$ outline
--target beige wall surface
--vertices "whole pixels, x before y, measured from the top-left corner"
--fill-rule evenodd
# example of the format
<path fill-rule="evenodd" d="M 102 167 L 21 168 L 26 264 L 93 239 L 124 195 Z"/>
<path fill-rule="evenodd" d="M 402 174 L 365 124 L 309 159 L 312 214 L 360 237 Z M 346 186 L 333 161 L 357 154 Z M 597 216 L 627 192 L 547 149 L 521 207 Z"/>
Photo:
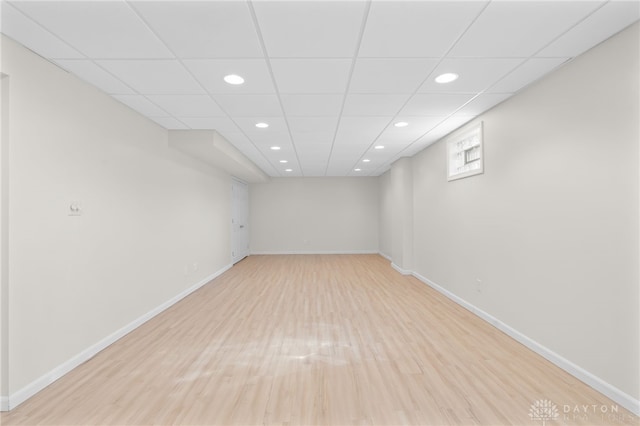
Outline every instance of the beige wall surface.
<path fill-rule="evenodd" d="M 470 123 L 484 122 L 485 174 L 447 183 L 444 141 L 439 141 L 414 157 L 414 270 L 632 397 L 639 399 L 639 231 L 638 227 L 639 161 L 639 38 L 638 24 L 600 45 Z"/>
<path fill-rule="evenodd" d="M 251 253 L 314 252 L 378 252 L 378 178 L 358 177 L 346 177 L 344 178 L 276 178 L 267 183 L 250 184 L 250 217 Z"/>
<path fill-rule="evenodd" d="M 13 394 L 90 346 L 228 265 L 230 260 L 230 177 L 170 149 L 167 140 L 167 131 L 92 87 L 4 37 L 2 71 L 10 76 L 9 279 L 9 393 Z M 68 216 L 71 202 L 81 206 L 81 216 Z"/>
<path fill-rule="evenodd" d="M 388 258 L 392 258 L 392 214 L 393 201 L 391 197 L 391 174 L 389 170 L 379 177 L 379 252 L 388 257 Z"/>

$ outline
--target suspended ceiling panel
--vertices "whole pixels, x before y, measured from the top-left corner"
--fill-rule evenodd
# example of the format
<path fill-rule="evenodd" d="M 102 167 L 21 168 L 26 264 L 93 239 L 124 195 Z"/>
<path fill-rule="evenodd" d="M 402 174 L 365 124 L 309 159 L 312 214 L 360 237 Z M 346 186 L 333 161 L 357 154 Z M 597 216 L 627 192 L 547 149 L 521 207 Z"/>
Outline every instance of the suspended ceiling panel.
<path fill-rule="evenodd" d="M 392 162 L 403 156 L 412 155 L 558 67 L 640 19 L 640 4 L 636 1 L 384 1 L 380 0 L 324 1 L 58 1 L 2 1 L 2 32 L 167 129 L 214 130 L 270 176 L 376 176 L 387 170 Z M 435 77 L 443 73 L 456 73 L 460 78 L 448 84 L 435 83 Z M 222 79 L 231 73 L 244 77 L 244 85 L 230 85 Z M 256 128 L 256 123 L 267 123 L 267 128 Z M 406 127 L 395 127 L 397 122 L 406 122 Z"/>

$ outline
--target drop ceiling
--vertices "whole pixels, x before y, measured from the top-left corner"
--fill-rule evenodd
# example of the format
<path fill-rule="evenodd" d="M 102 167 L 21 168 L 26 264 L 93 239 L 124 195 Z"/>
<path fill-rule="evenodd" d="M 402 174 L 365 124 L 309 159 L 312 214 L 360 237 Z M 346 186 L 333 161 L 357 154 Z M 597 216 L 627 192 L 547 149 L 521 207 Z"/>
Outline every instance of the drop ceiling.
<path fill-rule="evenodd" d="M 215 129 L 270 176 L 378 176 L 395 160 L 414 154 L 516 92 L 639 19 L 639 1 L 262 1 L 112 1 L 11 1 L 2 3 L 2 32 L 167 129 Z M 459 78 L 450 84 L 437 84 L 434 77 L 446 72 L 458 73 Z M 227 74 L 241 75 L 246 83 L 235 86 L 223 82 Z M 257 122 L 269 123 L 269 128 L 255 128 Z M 393 126 L 400 121 L 409 123 L 404 127 Z"/>

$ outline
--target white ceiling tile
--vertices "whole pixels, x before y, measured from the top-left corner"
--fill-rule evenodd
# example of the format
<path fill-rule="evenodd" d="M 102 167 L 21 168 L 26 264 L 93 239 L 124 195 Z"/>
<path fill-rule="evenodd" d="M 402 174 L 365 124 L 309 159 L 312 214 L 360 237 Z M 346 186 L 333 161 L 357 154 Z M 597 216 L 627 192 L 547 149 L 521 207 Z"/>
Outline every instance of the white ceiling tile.
<path fill-rule="evenodd" d="M 469 94 L 415 94 L 401 111 L 401 115 L 416 116 L 446 116 L 453 112 L 471 99 L 475 95 Z"/>
<path fill-rule="evenodd" d="M 179 58 L 216 58 L 263 57 L 262 51 L 247 2 L 241 1 L 141 1 L 132 3 L 146 21 Z"/>
<path fill-rule="evenodd" d="M 386 146 L 390 143 L 410 143 L 423 135 L 436 126 L 445 119 L 445 117 L 427 116 L 398 116 L 393 123 L 403 121 L 409 124 L 405 127 L 396 127 L 392 122 L 382 133 L 377 142 Z"/>
<path fill-rule="evenodd" d="M 297 149 L 305 150 L 324 149 L 330 149 L 334 139 L 337 123 L 337 118 L 319 117 L 293 117 L 288 120 L 294 142 Z"/>
<path fill-rule="evenodd" d="M 252 135 L 254 134 L 263 135 L 273 133 L 287 133 L 288 131 L 287 124 L 283 117 L 238 117 L 234 119 L 236 123 L 246 134 Z M 267 128 L 257 128 L 256 124 L 262 122 L 266 123 L 270 126 Z"/>
<path fill-rule="evenodd" d="M 188 127 L 183 123 L 175 118 L 171 117 L 149 117 L 149 118 L 163 127 L 167 129 L 188 129 Z"/>
<path fill-rule="evenodd" d="M 320 158 L 324 156 L 328 157 L 331 151 L 332 144 L 304 144 L 302 145 L 296 146 L 296 150 L 300 159 L 302 160 L 309 161 L 313 160 L 315 158 Z"/>
<path fill-rule="evenodd" d="M 2 33 L 18 41 L 25 46 L 46 58 L 84 58 L 82 54 L 46 30 L 19 11 L 14 8 L 3 0 L 0 4 L 0 26 Z"/>
<path fill-rule="evenodd" d="M 227 137 L 227 135 L 240 132 L 238 128 L 231 119 L 224 117 L 179 117 L 181 121 L 192 129 L 207 130 L 215 130 Z"/>
<path fill-rule="evenodd" d="M 102 60 L 96 62 L 112 74 L 141 94 L 204 94 L 204 91 L 178 61 L 174 60 Z"/>
<path fill-rule="evenodd" d="M 170 114 L 160 108 L 156 105 L 151 102 L 143 96 L 139 95 L 114 95 L 114 99 L 115 98 L 126 105 L 143 115 L 149 117 L 156 117 L 169 116 Z"/>
<path fill-rule="evenodd" d="M 563 32 L 569 26 L 578 22 L 597 7 L 602 2 L 584 1 L 500 1 L 491 2 L 465 34 L 452 49 L 448 56 L 467 57 L 529 57 Z"/>
<path fill-rule="evenodd" d="M 271 63 L 278 90 L 282 93 L 333 93 L 335 94 L 344 93 L 347 85 L 351 63 L 351 60 L 341 59 L 310 59 L 306 60 L 298 59 L 272 59 Z"/>
<path fill-rule="evenodd" d="M 359 146 L 363 143 L 367 145 L 372 143 L 374 139 L 378 136 L 387 125 L 391 121 L 392 117 L 342 117 L 338 127 L 336 138 L 336 144 L 339 144 Z"/>
<path fill-rule="evenodd" d="M 341 138 L 335 140 L 331 155 L 330 164 L 343 161 L 351 165 L 355 164 L 368 150 L 372 145 L 375 138 L 366 139 L 362 138 Z"/>
<path fill-rule="evenodd" d="M 465 116 L 476 116 L 481 114 L 512 96 L 510 93 L 486 93 L 479 95 L 457 112 L 456 115 Z"/>
<path fill-rule="evenodd" d="M 333 135 L 338 121 L 337 117 L 292 117 L 288 119 L 290 129 L 292 133 L 321 133 L 325 132 Z"/>
<path fill-rule="evenodd" d="M 316 133 L 309 132 L 293 133 L 293 140 L 296 148 L 300 147 L 327 146 L 331 146 L 333 142 L 334 136 L 333 132 L 327 131 L 324 131 Z"/>
<path fill-rule="evenodd" d="M 296 152 L 293 147 L 289 147 L 285 146 L 281 150 L 276 152 L 269 150 L 269 147 L 261 146 L 260 150 L 262 154 L 274 167 L 278 169 L 282 169 L 295 166 L 298 164 L 296 158 Z M 280 160 L 287 160 L 287 163 L 280 163 Z"/>
<path fill-rule="evenodd" d="M 265 150 L 272 146 L 278 146 L 282 148 L 289 146 L 292 146 L 291 138 L 288 132 L 272 132 L 268 133 L 253 133 L 249 135 L 250 139 L 257 145 L 265 149 Z M 278 153 L 279 151 L 275 152 Z"/>
<path fill-rule="evenodd" d="M 564 63 L 569 58 L 532 58 L 514 70 L 508 75 L 503 78 L 488 90 L 490 92 L 514 93 L 534 81 L 535 81 Z"/>
<path fill-rule="evenodd" d="M 281 99 L 285 112 L 288 117 L 308 116 L 325 117 L 335 117 L 339 116 L 343 98 L 343 94 L 282 94 Z"/>
<path fill-rule="evenodd" d="M 608 38 L 627 26 L 640 19 L 640 2 L 636 1 L 611 1 L 569 31 L 553 42 L 537 54 L 537 56 L 556 57 L 574 57 L 589 49 L 603 40 Z"/>
<path fill-rule="evenodd" d="M 265 172 L 274 176 L 351 176 L 380 175 L 397 158 L 413 154 L 456 129 L 516 91 L 638 19 L 640 7 L 637 2 L 541 1 L 471 1 L 467 2 L 437 1 L 170 1 L 128 2 L 117 0 L 106 2 L 17 1 L 3 4 L 2 32 L 109 93 L 121 93 L 114 97 L 167 128 L 216 129 Z M 432 79 L 441 71 L 456 71 L 461 77 L 457 82 L 445 86 L 435 85 Z M 229 86 L 221 79 L 232 72 L 246 78 L 242 86 Z M 257 120 L 271 124 L 267 129 L 254 128 Z M 352 60 L 362 30 L 362 40 L 357 59 Z M 258 30 L 271 57 L 265 59 Z M 393 127 L 395 121 L 408 121 L 407 128 Z M 448 53 L 451 45 L 466 29 L 470 29 Z M 283 147 L 279 152 L 268 149 L 272 145 Z M 376 144 L 386 145 L 384 150 L 373 150 Z M 367 7 L 366 28 L 361 27 Z M 362 164 L 363 155 L 372 162 Z"/>
<path fill-rule="evenodd" d="M 135 92 L 125 84 L 91 61 L 79 59 L 64 60 L 58 59 L 56 63 L 73 74 L 102 90 L 106 93 L 114 95 L 121 94 L 135 94 Z"/>
<path fill-rule="evenodd" d="M 308 157 L 300 157 L 300 165 L 305 175 L 311 174 L 318 175 L 323 175 L 329 162 L 329 157 L 328 153 L 323 155 L 316 155 Z"/>
<path fill-rule="evenodd" d="M 430 74 L 438 61 L 434 59 L 357 59 L 349 89 L 350 93 L 413 93 Z"/>
<path fill-rule="evenodd" d="M 349 158 L 347 161 L 341 162 L 337 162 L 330 160 L 326 173 L 327 176 L 345 176 L 350 174 L 353 170 L 353 166 L 357 161 L 358 157 L 353 155 L 353 158 Z"/>
<path fill-rule="evenodd" d="M 486 89 L 491 86 L 504 76 L 523 62 L 523 59 L 499 58 L 447 58 L 442 61 L 434 71 L 429 79 L 420 87 L 419 92 L 440 93 L 477 93 Z M 435 77 L 444 73 L 454 73 L 459 75 L 458 79 L 450 83 L 442 84 L 435 82 Z"/>
<path fill-rule="evenodd" d="M 216 102 L 229 114 L 234 117 L 275 117 L 283 115 L 280 104 L 276 95 L 262 94 L 242 94 L 234 95 L 218 94 L 213 96 Z"/>
<path fill-rule="evenodd" d="M 296 169 L 301 169 L 300 165 L 297 159 L 294 155 L 289 157 L 285 156 L 280 156 L 279 159 L 271 161 L 274 166 L 275 167 L 281 170 L 283 170 L 287 168 Z M 286 163 L 282 163 L 282 161 L 287 161 Z"/>
<path fill-rule="evenodd" d="M 173 58 L 172 54 L 166 47 L 153 33 L 125 1 L 20 1 L 13 4 L 41 25 L 90 58 L 116 58 L 120 59 L 133 58 Z"/>
<path fill-rule="evenodd" d="M 253 4 L 265 45 L 269 56 L 290 58 L 301 57 L 329 57 L 333 58 L 346 57 L 350 58 L 354 55 L 362 23 L 366 3 L 361 1 L 350 2 L 332 1 L 280 1 L 278 2 L 257 2 Z"/>
<path fill-rule="evenodd" d="M 328 173 L 337 169 L 345 168 L 350 171 L 356 164 L 362 165 L 359 161 L 365 154 L 367 150 L 367 146 L 361 146 L 356 150 L 352 149 L 350 150 L 346 150 L 341 146 L 334 146 L 329 160 L 328 169 Z"/>
<path fill-rule="evenodd" d="M 343 116 L 395 116 L 409 98 L 411 94 L 377 94 L 373 93 L 361 94 L 352 94 L 347 95 L 344 107 Z"/>
<path fill-rule="evenodd" d="M 385 142 L 387 143 L 379 142 L 379 143 L 385 146 L 384 155 L 388 158 L 396 155 L 404 150 L 413 143 L 415 139 L 409 141 L 403 142 Z M 367 164 L 367 168 L 369 168 L 368 166 Z"/>
<path fill-rule="evenodd" d="M 206 89 L 209 93 L 216 94 L 274 94 L 275 90 L 267 64 L 265 59 L 203 59 L 199 60 L 184 60 L 183 63 L 192 73 L 195 77 Z M 226 83 L 223 78 L 230 73 L 244 77 L 244 84 L 238 85 L 231 85 Z"/>
<path fill-rule="evenodd" d="M 218 106 L 208 95 L 149 95 L 148 99 L 159 106 L 172 115 L 178 117 L 200 117 L 225 116 L 224 112 Z"/>
<path fill-rule="evenodd" d="M 359 53 L 360 57 L 442 57 L 483 8 L 487 2 L 483 1 L 454 1 L 450 2 L 440 1 L 431 2 L 427 1 L 373 1 L 371 6 Z"/>

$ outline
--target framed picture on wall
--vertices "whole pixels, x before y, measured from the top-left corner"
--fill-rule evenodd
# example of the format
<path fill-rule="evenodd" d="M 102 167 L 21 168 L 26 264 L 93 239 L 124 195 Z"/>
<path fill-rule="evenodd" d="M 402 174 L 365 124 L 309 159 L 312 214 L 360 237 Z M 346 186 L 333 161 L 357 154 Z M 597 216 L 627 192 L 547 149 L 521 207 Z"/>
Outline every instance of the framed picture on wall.
<path fill-rule="evenodd" d="M 447 152 L 447 175 L 448 181 L 455 180 L 483 173 L 484 172 L 483 159 L 483 121 L 478 124 L 456 133 L 449 137 L 446 142 Z"/>

